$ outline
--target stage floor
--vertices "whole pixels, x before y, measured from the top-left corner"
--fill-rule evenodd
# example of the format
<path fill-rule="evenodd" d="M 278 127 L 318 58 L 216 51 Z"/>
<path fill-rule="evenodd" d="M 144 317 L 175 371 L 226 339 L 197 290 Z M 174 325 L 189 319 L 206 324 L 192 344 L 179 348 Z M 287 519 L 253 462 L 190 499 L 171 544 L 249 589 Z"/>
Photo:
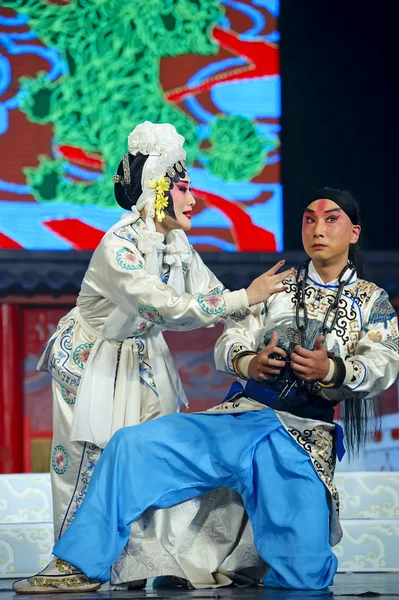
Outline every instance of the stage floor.
<path fill-rule="evenodd" d="M 241 588 L 234 587 L 214 589 L 196 590 L 191 591 L 175 589 L 171 590 L 154 590 L 150 587 L 140 591 L 101 591 L 93 593 L 53 594 L 47 594 L 45 598 L 56 596 L 61 600 L 66 600 L 67 596 L 74 600 L 114 600 L 131 598 L 135 600 L 205 600 L 209 599 L 228 600 L 280 600 L 336 598 L 343 600 L 356 597 L 365 598 L 379 598 L 379 600 L 386 600 L 399 597 L 399 573 L 386 572 L 388 573 L 337 573 L 334 586 L 322 591 L 298 591 L 276 590 L 261 587 Z M 11 591 L 12 580 L 0 580 L 0 600 L 15 600 L 18 596 Z M 37 595 L 23 595 L 25 599 L 37 600 Z"/>

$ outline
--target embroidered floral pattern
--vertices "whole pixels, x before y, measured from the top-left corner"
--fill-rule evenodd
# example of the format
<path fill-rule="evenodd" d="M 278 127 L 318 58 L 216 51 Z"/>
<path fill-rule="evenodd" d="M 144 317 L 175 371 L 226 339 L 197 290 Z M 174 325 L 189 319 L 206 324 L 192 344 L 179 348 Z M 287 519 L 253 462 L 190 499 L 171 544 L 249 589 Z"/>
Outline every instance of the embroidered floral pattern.
<path fill-rule="evenodd" d="M 116 255 L 116 259 L 119 266 L 127 270 L 137 270 L 143 268 L 143 263 L 142 259 L 137 256 L 134 252 L 126 248 L 122 248 L 117 251 Z"/>
<path fill-rule="evenodd" d="M 76 347 L 73 353 L 73 360 L 77 366 L 83 369 L 90 355 L 91 349 L 93 347 L 93 343 L 83 343 Z"/>
<path fill-rule="evenodd" d="M 52 467 L 54 471 L 58 474 L 63 474 L 67 471 L 69 463 L 69 457 L 66 450 L 62 445 L 59 445 L 54 448 L 52 456 Z"/>
<path fill-rule="evenodd" d="M 66 403 L 71 405 L 75 404 L 76 400 L 76 395 L 71 392 L 65 388 L 61 386 L 61 394 Z"/>
<path fill-rule="evenodd" d="M 147 321 L 141 321 L 128 339 L 138 336 L 139 336 L 146 332 L 153 327 L 154 327 L 154 323 L 151 323 Z"/>
<path fill-rule="evenodd" d="M 143 305 L 138 308 L 138 312 L 140 316 L 149 321 L 156 324 L 161 325 L 165 325 L 165 322 L 161 314 L 153 307 L 149 305 Z"/>
<path fill-rule="evenodd" d="M 215 315 L 224 312 L 226 309 L 226 305 L 224 297 L 222 293 L 222 288 L 216 287 L 207 294 L 199 294 L 198 298 L 198 302 L 201 309 L 206 313 Z"/>

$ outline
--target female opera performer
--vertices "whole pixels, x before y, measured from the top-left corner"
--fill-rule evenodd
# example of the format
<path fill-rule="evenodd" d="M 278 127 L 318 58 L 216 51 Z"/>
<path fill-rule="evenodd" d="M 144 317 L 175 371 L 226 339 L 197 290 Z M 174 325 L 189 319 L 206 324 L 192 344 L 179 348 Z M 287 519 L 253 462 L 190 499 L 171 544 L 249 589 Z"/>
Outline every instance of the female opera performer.
<path fill-rule="evenodd" d="M 263 581 L 266 586 L 299 589 L 321 589 L 332 584 L 338 561 L 331 548 L 340 540 L 341 532 L 338 516 L 338 494 L 333 482 L 336 454 L 340 458 L 344 450 L 341 428 L 334 421 L 334 407 L 341 402 L 347 448 L 356 452 L 366 439 L 368 414 L 374 399 L 395 381 L 399 368 L 397 317 L 384 290 L 362 278 L 357 244 L 360 233 L 358 206 L 351 193 L 325 188 L 317 193 L 304 212 L 302 227 L 303 246 L 310 259 L 283 281 L 283 292 L 254 307 L 242 320 L 227 319 L 225 330 L 216 345 L 215 353 L 217 368 L 247 382 L 245 388 L 236 380 L 224 402 L 208 411 L 195 414 L 174 414 L 134 427 L 119 429 L 104 450 L 81 508 L 74 521 L 54 547 L 54 552 L 65 572 L 58 584 L 39 576 L 31 578 L 30 589 L 39 593 L 48 591 L 51 585 L 64 592 L 86 577 L 86 585 L 108 580 L 111 566 L 127 545 L 131 526 L 148 508 L 165 509 L 223 487 L 233 489 L 240 495 L 252 525 L 256 549 L 264 563 Z M 217 529 L 202 531 L 199 521 L 196 534 L 206 550 L 206 537 L 221 534 Z M 187 532 L 171 542 L 180 545 Z M 195 586 L 195 572 L 186 575 Z M 26 581 L 15 588 L 18 592 L 28 585 Z M 237 524 L 232 520 L 230 526 L 233 531 Z"/>
<path fill-rule="evenodd" d="M 191 216 L 195 202 L 190 190 L 190 181 L 185 164 L 184 138 L 178 134 L 172 125 L 146 122 L 137 126 L 128 137 L 128 149 L 114 177 L 116 201 L 129 212 L 106 233 L 95 251 L 83 280 L 76 307 L 62 318 L 37 367 L 49 372 L 53 379 L 53 439 L 51 469 L 55 538 L 62 536 L 77 514 L 100 455 L 113 433 L 122 427 L 133 425 L 178 411 L 180 405 L 187 402 L 176 368 L 162 334 L 164 330 L 185 331 L 215 324 L 231 313 L 245 313 L 249 306 L 270 297 L 285 274 L 275 274 L 282 263 L 253 282 L 247 290 L 226 291 L 189 243 L 185 233 L 191 229 Z"/>

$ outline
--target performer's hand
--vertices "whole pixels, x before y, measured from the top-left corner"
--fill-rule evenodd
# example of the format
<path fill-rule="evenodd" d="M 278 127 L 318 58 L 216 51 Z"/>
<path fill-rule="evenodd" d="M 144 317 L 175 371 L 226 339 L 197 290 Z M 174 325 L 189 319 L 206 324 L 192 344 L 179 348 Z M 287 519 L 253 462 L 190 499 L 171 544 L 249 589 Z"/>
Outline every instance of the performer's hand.
<path fill-rule="evenodd" d="M 278 334 L 275 330 L 268 345 L 251 360 L 248 367 L 248 374 L 250 378 L 259 381 L 264 381 L 270 379 L 272 376 L 280 374 L 281 370 L 285 365 L 285 361 L 272 358 L 270 358 L 270 355 L 275 354 L 281 356 L 283 360 L 286 356 L 286 352 L 281 348 L 276 345 L 278 341 Z"/>
<path fill-rule="evenodd" d="M 299 378 L 306 381 L 321 381 L 328 375 L 330 367 L 329 359 L 326 350 L 323 345 L 324 337 L 323 335 L 317 337 L 313 351 L 308 350 L 298 345 L 296 345 L 291 355 L 291 367 L 295 375 Z"/>
<path fill-rule="evenodd" d="M 289 288 L 286 286 L 277 287 L 277 285 L 290 275 L 295 272 L 294 268 L 289 269 L 279 274 L 275 274 L 282 266 L 285 262 L 285 260 L 281 260 L 269 270 L 254 280 L 251 283 L 246 290 L 249 306 L 266 301 L 272 294 L 282 292 Z"/>

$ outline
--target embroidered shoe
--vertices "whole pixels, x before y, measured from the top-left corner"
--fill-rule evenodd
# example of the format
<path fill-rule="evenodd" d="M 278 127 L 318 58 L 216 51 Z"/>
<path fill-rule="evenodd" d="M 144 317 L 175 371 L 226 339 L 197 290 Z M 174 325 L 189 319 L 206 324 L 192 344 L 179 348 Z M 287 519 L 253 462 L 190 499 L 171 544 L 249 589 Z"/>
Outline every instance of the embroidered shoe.
<path fill-rule="evenodd" d="M 97 590 L 101 587 L 101 583 L 88 578 L 79 570 L 68 563 L 60 559 L 55 557 L 44 570 L 30 578 L 24 579 L 17 581 L 13 584 L 13 590 L 18 594 L 43 594 L 87 592 L 93 592 Z"/>

